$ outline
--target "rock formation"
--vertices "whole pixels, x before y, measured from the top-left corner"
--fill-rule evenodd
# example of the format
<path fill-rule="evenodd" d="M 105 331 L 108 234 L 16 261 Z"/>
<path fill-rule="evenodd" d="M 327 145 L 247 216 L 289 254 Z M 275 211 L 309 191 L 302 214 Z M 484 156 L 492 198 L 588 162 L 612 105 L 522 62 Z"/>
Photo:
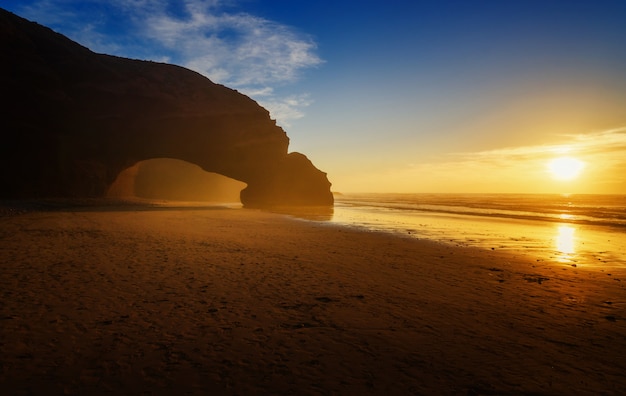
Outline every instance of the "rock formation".
<path fill-rule="evenodd" d="M 47 28 L 0 9 L 0 74 L 2 105 L 2 143 L 0 147 L 0 198 L 67 197 L 103 196 L 118 174 L 139 161 L 154 158 L 175 158 L 195 164 L 206 170 L 248 183 L 240 196 L 245 206 L 285 205 L 331 205 L 333 200 L 326 174 L 318 170 L 303 154 L 287 152 L 289 140 L 285 133 L 256 102 L 232 89 L 216 84 L 199 74 L 175 65 L 128 59 L 96 53 Z"/>

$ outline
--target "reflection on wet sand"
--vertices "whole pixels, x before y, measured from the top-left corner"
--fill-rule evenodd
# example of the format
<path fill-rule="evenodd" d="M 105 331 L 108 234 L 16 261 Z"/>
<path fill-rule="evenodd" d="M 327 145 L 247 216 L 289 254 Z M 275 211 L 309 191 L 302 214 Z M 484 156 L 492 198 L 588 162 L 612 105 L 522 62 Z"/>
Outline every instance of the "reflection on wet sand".
<path fill-rule="evenodd" d="M 576 252 L 576 241 L 575 234 L 576 228 L 570 226 L 562 225 L 557 226 L 557 233 L 555 241 L 556 245 L 555 247 L 559 254 L 556 259 L 561 262 L 567 262 L 571 261 Z"/>
<path fill-rule="evenodd" d="M 371 230 L 391 232 L 419 239 L 429 239 L 457 246 L 469 246 L 495 250 L 506 250 L 531 256 L 537 260 L 553 261 L 560 264 L 593 267 L 601 266 L 606 269 L 611 266 L 622 267 L 626 266 L 626 235 L 622 228 L 594 226 L 570 223 L 566 220 L 559 222 L 504 218 L 388 208 L 343 205 L 340 203 L 334 208 L 333 223 L 358 227 Z M 572 216 L 566 212 L 563 217 Z"/>
<path fill-rule="evenodd" d="M 322 221 L 329 221 L 333 220 L 334 210 L 334 206 L 275 206 L 262 209 L 275 213 L 287 215 L 305 220 Z"/>

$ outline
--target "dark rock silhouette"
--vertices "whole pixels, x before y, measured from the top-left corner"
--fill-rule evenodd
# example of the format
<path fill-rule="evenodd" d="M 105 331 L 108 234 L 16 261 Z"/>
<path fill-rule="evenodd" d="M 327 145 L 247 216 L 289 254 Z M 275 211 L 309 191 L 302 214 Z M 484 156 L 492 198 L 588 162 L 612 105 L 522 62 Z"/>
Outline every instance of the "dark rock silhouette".
<path fill-rule="evenodd" d="M 221 174 L 248 184 L 241 194 L 242 203 L 247 206 L 284 205 L 331 205 L 333 200 L 326 174 L 318 170 L 303 154 L 287 152 L 289 140 L 284 131 L 271 120 L 268 112 L 247 96 L 213 82 L 199 74 L 175 65 L 128 59 L 96 53 L 47 28 L 0 9 L 0 74 L 2 105 L 2 143 L 0 147 L 0 198 L 67 197 L 103 197 L 119 173 L 139 161 L 154 158 L 175 158 L 195 164 L 207 171 Z"/>

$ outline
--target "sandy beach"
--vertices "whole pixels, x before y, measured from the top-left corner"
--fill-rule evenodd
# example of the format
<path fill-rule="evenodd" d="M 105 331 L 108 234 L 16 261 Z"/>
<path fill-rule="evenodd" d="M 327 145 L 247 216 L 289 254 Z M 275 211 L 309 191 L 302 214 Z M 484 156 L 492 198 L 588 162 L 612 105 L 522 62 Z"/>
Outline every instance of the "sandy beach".
<path fill-rule="evenodd" d="M 0 220 L 0 388 L 5 395 L 102 394 L 165 395 L 169 394 L 240 395 L 618 395 L 626 393 L 626 270 L 582 268 L 495 251 L 453 246 L 373 232 L 361 232 L 329 224 L 303 221 L 262 211 L 219 207 L 111 207 L 4 212 Z"/>

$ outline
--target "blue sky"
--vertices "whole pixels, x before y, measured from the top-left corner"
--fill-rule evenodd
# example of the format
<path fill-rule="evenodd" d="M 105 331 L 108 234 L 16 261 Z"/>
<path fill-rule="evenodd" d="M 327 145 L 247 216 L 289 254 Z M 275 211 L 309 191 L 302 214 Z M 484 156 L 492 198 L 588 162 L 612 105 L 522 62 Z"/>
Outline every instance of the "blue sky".
<path fill-rule="evenodd" d="M 23 0 L 2 2 L 2 7 L 50 27 L 97 52 L 180 64 L 252 97 L 269 110 L 291 137 L 290 150 L 303 152 L 328 174 L 335 191 L 462 192 L 593 192 L 626 193 L 626 22 L 626 1 L 600 0 L 387 1 L 189 0 Z M 556 156 L 572 156 L 586 163 L 579 179 L 565 182 L 551 178 L 546 164 Z"/>

